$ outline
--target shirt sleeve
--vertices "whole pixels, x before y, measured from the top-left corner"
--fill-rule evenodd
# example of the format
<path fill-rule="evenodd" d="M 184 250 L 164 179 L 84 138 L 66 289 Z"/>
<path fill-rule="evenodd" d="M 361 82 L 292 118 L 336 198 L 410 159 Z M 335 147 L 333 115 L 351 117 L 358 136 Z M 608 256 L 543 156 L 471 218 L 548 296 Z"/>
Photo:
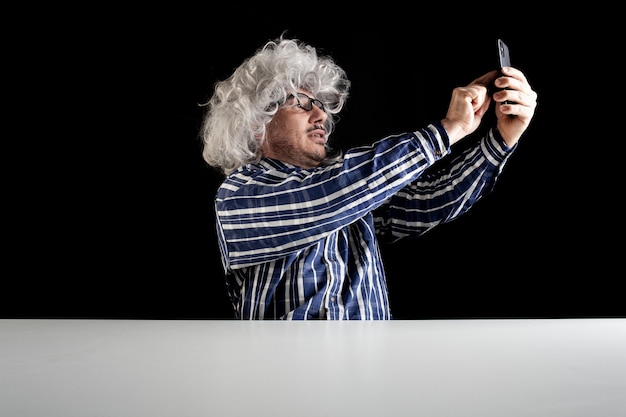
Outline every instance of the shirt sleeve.
<path fill-rule="evenodd" d="M 467 211 L 482 197 L 492 191 L 497 179 L 514 148 L 509 148 L 497 130 L 491 128 L 484 137 L 471 146 L 463 149 L 458 155 L 451 155 L 423 173 L 419 178 L 406 186 L 376 210 L 374 220 L 379 238 L 387 243 L 411 236 L 418 236 L 440 224 L 451 221 Z"/>
<path fill-rule="evenodd" d="M 368 146 L 359 147 L 346 152 L 342 161 L 332 165 L 310 170 L 301 169 L 275 161 L 267 161 L 240 169 L 229 176 L 218 190 L 216 201 L 217 228 L 225 269 L 235 269 L 277 259 L 305 248 L 381 206 L 395 194 L 417 180 L 422 173 L 450 152 L 449 138 L 440 123 L 435 123 L 415 132 L 387 137 Z"/>

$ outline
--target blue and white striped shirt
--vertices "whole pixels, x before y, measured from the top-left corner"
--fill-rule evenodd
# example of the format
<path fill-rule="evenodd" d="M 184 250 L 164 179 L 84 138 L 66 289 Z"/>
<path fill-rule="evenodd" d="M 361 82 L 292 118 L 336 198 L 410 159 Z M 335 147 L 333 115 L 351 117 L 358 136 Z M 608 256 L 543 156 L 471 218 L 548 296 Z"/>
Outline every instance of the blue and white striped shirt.
<path fill-rule="evenodd" d="M 420 235 L 439 224 L 450 221 L 468 210 L 477 200 L 490 191 L 511 151 L 494 128 L 473 146 L 441 160 L 451 152 L 448 135 L 439 122 L 415 132 L 391 136 L 372 144 L 347 151 L 341 162 L 312 169 L 302 169 L 286 163 L 266 158 L 257 163 L 246 165 L 229 175 L 218 189 L 215 202 L 218 238 L 229 293 L 237 319 L 319 319 L 338 320 L 391 319 L 386 279 L 378 241 L 392 242 L 405 237 Z M 434 172 L 425 170 L 440 160 Z"/>

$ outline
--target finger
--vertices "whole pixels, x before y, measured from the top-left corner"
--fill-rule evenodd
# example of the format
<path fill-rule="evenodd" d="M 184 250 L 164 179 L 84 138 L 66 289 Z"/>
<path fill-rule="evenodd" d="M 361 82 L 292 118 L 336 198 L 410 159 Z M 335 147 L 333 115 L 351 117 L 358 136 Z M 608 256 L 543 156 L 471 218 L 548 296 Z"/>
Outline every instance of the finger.
<path fill-rule="evenodd" d="M 503 99 L 497 101 L 507 101 L 516 103 L 533 109 L 536 105 L 537 94 L 533 91 L 526 91 L 514 90 L 503 90 L 502 95 L 498 97 Z"/>
<path fill-rule="evenodd" d="M 522 117 L 532 117 L 537 106 L 536 95 L 533 91 L 532 94 L 527 94 L 510 90 L 507 90 L 502 96 L 498 96 L 497 100 L 501 104 L 497 107 L 503 114 L 512 115 L 516 115 Z M 501 102 L 503 97 L 506 99 L 505 102 Z"/>
<path fill-rule="evenodd" d="M 527 84 L 527 80 L 523 72 L 518 69 L 514 67 L 505 67 L 501 69 L 502 74 L 509 77 L 519 80 Z"/>
<path fill-rule="evenodd" d="M 498 75 L 498 71 L 494 70 L 478 78 L 477 78 L 469 84 L 469 86 L 476 85 L 481 85 L 486 87 L 490 85 L 497 77 Z"/>
<path fill-rule="evenodd" d="M 524 73 L 517 69 L 512 67 L 507 67 L 502 69 L 502 73 L 506 76 L 501 78 L 502 82 L 506 83 L 505 87 L 512 89 L 521 90 L 528 92 L 533 91 Z"/>

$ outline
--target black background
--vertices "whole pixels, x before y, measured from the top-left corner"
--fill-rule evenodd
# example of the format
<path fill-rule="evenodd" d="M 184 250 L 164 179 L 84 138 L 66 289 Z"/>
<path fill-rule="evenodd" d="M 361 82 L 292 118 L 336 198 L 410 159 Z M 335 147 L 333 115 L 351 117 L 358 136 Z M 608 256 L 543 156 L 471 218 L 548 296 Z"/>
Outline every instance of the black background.
<path fill-rule="evenodd" d="M 623 140 L 621 100 L 614 96 L 618 69 L 606 57 L 614 53 L 602 26 L 599 33 L 585 29 L 595 16 L 587 10 L 549 16 L 545 11 L 482 4 L 477 8 L 410 11 L 393 3 L 377 9 L 308 4 L 297 6 L 164 6 L 131 10 L 110 8 L 25 10 L 8 17 L 18 23 L 5 52 L 6 90 L 5 137 L 3 302 L 0 311 L 3 317 L 226 319 L 231 318 L 213 226 L 213 196 L 222 177 L 202 162 L 198 133 L 205 103 L 216 81 L 226 77 L 261 45 L 285 31 L 332 55 L 352 79 L 352 94 L 334 134 L 334 142 L 345 148 L 425 125 L 444 116 L 452 90 L 495 68 L 498 36 L 509 44 L 513 65 L 523 70 L 540 97 L 535 118 L 492 193 L 461 218 L 418 239 L 383 248 L 394 315 L 396 319 L 498 317 L 593 317 L 626 316 L 622 287 L 621 167 L 617 153 Z"/>

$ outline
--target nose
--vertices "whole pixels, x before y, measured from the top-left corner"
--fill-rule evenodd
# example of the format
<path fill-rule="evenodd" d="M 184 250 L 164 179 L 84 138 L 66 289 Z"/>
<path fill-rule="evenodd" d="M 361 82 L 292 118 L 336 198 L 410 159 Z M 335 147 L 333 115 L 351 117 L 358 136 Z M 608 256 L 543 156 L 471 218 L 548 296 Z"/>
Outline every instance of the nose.
<path fill-rule="evenodd" d="M 312 123 L 324 123 L 328 116 L 324 111 L 315 105 L 313 105 L 311 110 L 310 113 L 310 118 Z"/>

